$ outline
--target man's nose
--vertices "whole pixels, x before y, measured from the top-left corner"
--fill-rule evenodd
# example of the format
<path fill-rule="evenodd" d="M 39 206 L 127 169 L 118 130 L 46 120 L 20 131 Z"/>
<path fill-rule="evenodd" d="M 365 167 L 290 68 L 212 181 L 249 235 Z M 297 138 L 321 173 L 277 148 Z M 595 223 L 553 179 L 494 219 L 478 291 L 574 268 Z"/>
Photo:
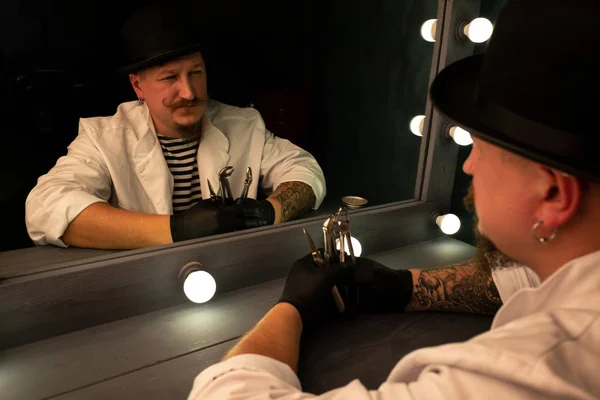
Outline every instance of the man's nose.
<path fill-rule="evenodd" d="M 190 81 L 187 76 L 185 76 L 180 79 L 179 96 L 184 99 L 189 100 L 190 100 L 194 99 L 194 95 L 192 86 L 191 85 Z"/>
<path fill-rule="evenodd" d="M 472 175 L 473 170 L 471 169 L 473 168 L 472 163 L 473 162 L 472 158 L 472 154 L 470 154 L 464 162 L 462 168 L 463 172 L 468 175 Z"/>

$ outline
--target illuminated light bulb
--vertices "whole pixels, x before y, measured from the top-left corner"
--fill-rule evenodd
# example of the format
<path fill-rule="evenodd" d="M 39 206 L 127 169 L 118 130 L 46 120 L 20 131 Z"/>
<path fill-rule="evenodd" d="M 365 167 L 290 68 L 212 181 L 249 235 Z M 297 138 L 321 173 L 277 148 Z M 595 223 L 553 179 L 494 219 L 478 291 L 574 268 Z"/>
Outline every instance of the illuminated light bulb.
<path fill-rule="evenodd" d="M 452 214 L 446 214 L 441 216 L 437 216 L 435 219 L 436 224 L 439 226 L 442 232 L 448 235 L 452 235 L 458 232 L 460 228 L 461 224 L 460 219 L 456 215 Z"/>
<path fill-rule="evenodd" d="M 456 143 L 461 146 L 466 146 L 470 145 L 474 142 L 473 141 L 469 132 L 459 127 L 455 126 L 453 126 L 449 131 L 449 136 L 452 137 L 455 142 Z"/>
<path fill-rule="evenodd" d="M 412 133 L 418 136 L 422 136 L 424 125 L 425 116 L 423 115 L 419 115 L 415 117 L 410 121 L 410 129 Z"/>
<path fill-rule="evenodd" d="M 472 42 L 477 43 L 482 43 L 487 41 L 491 36 L 493 32 L 493 25 L 488 19 L 484 18 L 476 18 L 464 27 L 464 33 Z"/>
<path fill-rule="evenodd" d="M 362 246 L 360 242 L 356 238 L 351 236 L 351 241 L 354 252 L 355 257 L 359 257 L 362 253 Z M 350 255 L 349 247 L 347 243 L 347 238 L 344 238 L 345 242 L 345 253 L 349 255 Z M 336 239 L 336 249 L 339 251 L 341 248 L 341 243 L 340 238 Z"/>
<path fill-rule="evenodd" d="M 431 42 L 435 42 L 436 30 L 437 24 L 437 20 L 435 19 L 432 19 L 428 20 L 422 25 L 421 30 L 421 35 L 426 41 Z"/>
<path fill-rule="evenodd" d="M 189 300 L 195 303 L 204 303 L 210 300 L 216 292 L 216 281 L 209 273 L 203 270 L 192 270 L 185 278 L 183 289 L 186 296 Z"/>

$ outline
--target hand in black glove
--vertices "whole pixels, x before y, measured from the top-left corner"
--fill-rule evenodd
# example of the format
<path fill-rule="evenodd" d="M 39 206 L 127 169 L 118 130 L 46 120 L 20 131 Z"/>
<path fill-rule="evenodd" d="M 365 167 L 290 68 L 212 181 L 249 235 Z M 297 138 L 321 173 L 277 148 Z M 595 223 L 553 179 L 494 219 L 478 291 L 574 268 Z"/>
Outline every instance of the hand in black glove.
<path fill-rule="evenodd" d="M 265 226 L 274 224 L 275 218 L 275 211 L 273 206 L 268 200 L 258 201 L 251 198 L 247 198 L 239 203 L 239 207 L 237 214 L 238 217 L 241 221 L 241 229 L 246 229 Z"/>
<path fill-rule="evenodd" d="M 240 223 L 236 216 L 238 211 L 236 205 L 223 205 L 219 202 L 214 202 L 208 199 L 200 201 L 187 210 L 182 213 L 170 216 L 170 225 L 172 238 L 174 242 L 192 239 L 236 230 Z"/>
<path fill-rule="evenodd" d="M 341 281 L 345 271 L 343 264 L 321 265 L 316 265 L 313 261 L 312 255 L 309 254 L 294 263 L 289 273 L 281 296 L 278 303 L 285 302 L 289 303 L 298 309 L 305 328 L 312 327 L 322 322 L 328 318 L 334 316 L 338 313 L 332 296 L 332 288 L 339 281 Z"/>
<path fill-rule="evenodd" d="M 346 295 L 346 306 L 350 309 L 369 312 L 386 312 L 403 311 L 410 300 L 413 292 L 413 284 L 412 275 L 409 270 L 394 270 L 368 258 L 356 258 L 356 264 L 347 266 L 349 273 L 345 274 L 345 280 L 343 284 L 344 290 L 340 286 L 340 291 Z"/>
<path fill-rule="evenodd" d="M 274 224 L 275 212 L 271 203 L 265 200 L 259 201 L 249 198 L 241 203 L 233 202 L 222 203 L 220 197 L 213 201 L 208 199 L 200 201 L 181 214 L 171 215 L 170 222 L 171 234 L 174 242 L 203 237 L 223 233 Z"/>

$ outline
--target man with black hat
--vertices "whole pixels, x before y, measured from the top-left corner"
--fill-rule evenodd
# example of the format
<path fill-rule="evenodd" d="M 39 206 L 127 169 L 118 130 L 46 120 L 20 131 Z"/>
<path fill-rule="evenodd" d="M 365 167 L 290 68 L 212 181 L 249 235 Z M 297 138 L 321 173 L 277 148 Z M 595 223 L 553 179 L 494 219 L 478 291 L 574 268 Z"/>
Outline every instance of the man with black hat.
<path fill-rule="evenodd" d="M 389 269 L 367 259 L 359 259 L 354 266 L 336 264 L 317 268 L 309 255 L 293 264 L 279 302 L 225 357 L 224 361 L 203 371 L 196 379 L 189 399 L 255 399 L 262 398 L 295 399 L 406 399 L 523 398 L 600 399 L 600 350 L 600 169 L 597 127 L 592 123 L 597 104 L 587 99 L 587 94 L 600 92 L 600 34 L 595 23 L 600 11 L 600 2 L 583 0 L 509 0 L 502 12 L 485 55 L 471 57 L 448 66 L 435 79 L 429 92 L 437 109 L 473 134 L 474 146 L 462 169 L 472 177 L 478 230 L 508 256 L 533 270 L 542 282 L 538 287 L 517 291 L 500 308 L 489 331 L 466 342 L 416 350 L 401 359 L 377 391 L 368 391 L 358 380 L 319 396 L 303 393 L 294 371 L 298 361 L 300 337 L 304 327 L 316 328 L 332 315 L 331 288 L 337 285 L 341 293 L 358 290 L 362 302 L 377 304 L 382 293 L 391 300 L 390 291 L 395 286 L 397 302 L 410 301 L 411 274 Z"/>
<path fill-rule="evenodd" d="M 206 65 L 202 54 L 203 44 L 195 30 L 198 21 L 191 19 L 187 8 L 168 2 L 157 2 L 136 11 L 123 28 L 123 38 L 129 61 L 120 71 L 127 74 L 139 101 L 122 103 L 114 116 L 81 119 L 78 137 L 71 144 L 67 155 L 59 159 L 55 167 L 40 179 L 26 200 L 26 221 L 29 234 L 36 245 L 48 244 L 94 248 L 139 248 L 287 221 L 320 205 L 325 195 L 325 180 L 320 166 L 310 154 L 286 140 L 276 137 L 266 129 L 263 119 L 255 109 L 233 107 L 208 99 Z M 256 200 L 259 186 L 268 197 L 261 201 Z M 234 169 L 226 184 L 222 178 L 230 173 L 229 165 Z"/>

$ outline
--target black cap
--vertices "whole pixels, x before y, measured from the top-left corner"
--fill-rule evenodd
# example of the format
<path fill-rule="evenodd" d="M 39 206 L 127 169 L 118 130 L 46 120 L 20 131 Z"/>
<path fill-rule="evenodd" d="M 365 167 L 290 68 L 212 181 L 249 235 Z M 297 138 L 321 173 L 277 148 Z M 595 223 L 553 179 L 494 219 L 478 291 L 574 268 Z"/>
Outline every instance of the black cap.
<path fill-rule="evenodd" d="M 167 2 L 163 1 L 153 3 L 136 10 L 125 23 L 122 30 L 123 49 L 126 59 L 124 65 L 118 70 L 122 73 L 134 73 L 147 68 L 162 64 L 193 53 L 202 50 L 204 46 L 204 41 L 198 27 L 200 22 L 196 11 L 191 7 L 189 2 L 175 0 Z"/>
<path fill-rule="evenodd" d="M 596 117 L 598 113 L 598 103 L 593 97 L 600 92 L 600 30 L 597 26 L 597 17 L 600 13 L 600 2 L 581 0 L 509 0 L 500 15 L 485 54 L 466 58 L 447 67 L 434 79 L 430 91 L 432 101 L 439 111 L 475 136 L 532 160 L 589 180 L 600 180 L 600 158 L 597 154 L 600 138 Z"/>

